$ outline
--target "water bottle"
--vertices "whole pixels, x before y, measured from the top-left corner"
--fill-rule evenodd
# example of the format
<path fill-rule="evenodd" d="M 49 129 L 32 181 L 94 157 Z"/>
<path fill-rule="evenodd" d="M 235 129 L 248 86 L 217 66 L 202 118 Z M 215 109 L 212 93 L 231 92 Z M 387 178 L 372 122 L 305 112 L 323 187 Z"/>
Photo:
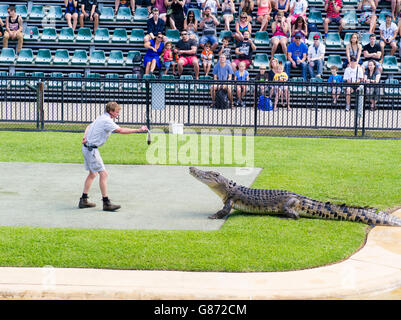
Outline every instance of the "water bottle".
<path fill-rule="evenodd" d="M 32 40 L 33 36 L 33 31 L 31 27 L 30 29 L 30 37 Z"/>

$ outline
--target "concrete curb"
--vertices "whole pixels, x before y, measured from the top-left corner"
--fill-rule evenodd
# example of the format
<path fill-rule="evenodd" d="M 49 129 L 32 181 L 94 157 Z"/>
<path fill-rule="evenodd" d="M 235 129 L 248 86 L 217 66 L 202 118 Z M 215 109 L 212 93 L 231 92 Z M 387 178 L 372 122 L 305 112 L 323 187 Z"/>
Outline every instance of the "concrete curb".
<path fill-rule="evenodd" d="M 401 287 L 401 228 L 393 227 L 375 227 L 369 234 L 366 245 L 358 252 L 345 261 L 332 265 L 311 269 L 290 272 L 242 273 L 189 272 L 173 271 L 146 271 L 50 268 L 0 268 L 0 298 L 7 299 L 173 299 L 224 299 L 337 299 L 341 298 L 350 299 L 360 296 L 369 297 Z M 401 217 L 401 209 L 394 214 Z"/>

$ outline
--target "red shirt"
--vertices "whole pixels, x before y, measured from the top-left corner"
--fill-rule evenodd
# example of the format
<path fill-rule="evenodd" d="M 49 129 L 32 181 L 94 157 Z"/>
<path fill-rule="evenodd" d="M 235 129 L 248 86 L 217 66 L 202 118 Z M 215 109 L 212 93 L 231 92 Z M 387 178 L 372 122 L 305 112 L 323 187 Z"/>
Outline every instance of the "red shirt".
<path fill-rule="evenodd" d="M 329 1 L 328 9 L 327 10 L 327 17 L 338 17 L 340 16 L 340 12 L 336 13 L 334 10 L 334 7 L 332 1 L 327 0 L 326 1 L 325 6 L 327 2 L 328 1 Z M 342 0 L 334 0 L 337 6 L 341 8 L 342 8 Z"/>

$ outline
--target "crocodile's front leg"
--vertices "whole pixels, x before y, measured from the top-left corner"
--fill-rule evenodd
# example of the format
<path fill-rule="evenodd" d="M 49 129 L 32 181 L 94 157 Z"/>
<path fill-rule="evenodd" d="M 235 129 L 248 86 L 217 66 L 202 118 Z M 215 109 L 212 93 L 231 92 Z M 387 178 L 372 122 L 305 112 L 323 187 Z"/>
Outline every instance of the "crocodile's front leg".
<path fill-rule="evenodd" d="M 287 200 L 283 207 L 284 213 L 288 218 L 297 219 L 301 218 L 300 217 L 298 212 L 294 210 L 294 209 L 299 202 L 299 200 L 295 198 L 291 198 Z"/>
<path fill-rule="evenodd" d="M 210 219 L 222 219 L 230 213 L 233 206 L 233 201 L 232 199 L 228 199 L 225 203 L 224 207 L 216 213 L 208 217 Z"/>

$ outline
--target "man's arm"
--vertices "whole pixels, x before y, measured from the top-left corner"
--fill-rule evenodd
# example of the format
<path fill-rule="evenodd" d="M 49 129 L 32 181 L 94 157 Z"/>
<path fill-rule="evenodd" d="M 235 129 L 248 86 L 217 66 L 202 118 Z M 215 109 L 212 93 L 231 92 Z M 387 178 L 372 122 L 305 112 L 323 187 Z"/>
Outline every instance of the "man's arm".
<path fill-rule="evenodd" d="M 86 144 L 87 142 L 86 137 L 90 127 L 90 125 L 88 125 L 85 130 L 84 135 L 82 140 L 82 144 Z"/>
<path fill-rule="evenodd" d="M 146 126 L 142 126 L 141 128 L 136 129 L 126 128 L 122 128 L 120 127 L 114 130 L 113 132 L 123 134 L 128 134 L 137 133 L 148 132 L 148 128 Z"/>

